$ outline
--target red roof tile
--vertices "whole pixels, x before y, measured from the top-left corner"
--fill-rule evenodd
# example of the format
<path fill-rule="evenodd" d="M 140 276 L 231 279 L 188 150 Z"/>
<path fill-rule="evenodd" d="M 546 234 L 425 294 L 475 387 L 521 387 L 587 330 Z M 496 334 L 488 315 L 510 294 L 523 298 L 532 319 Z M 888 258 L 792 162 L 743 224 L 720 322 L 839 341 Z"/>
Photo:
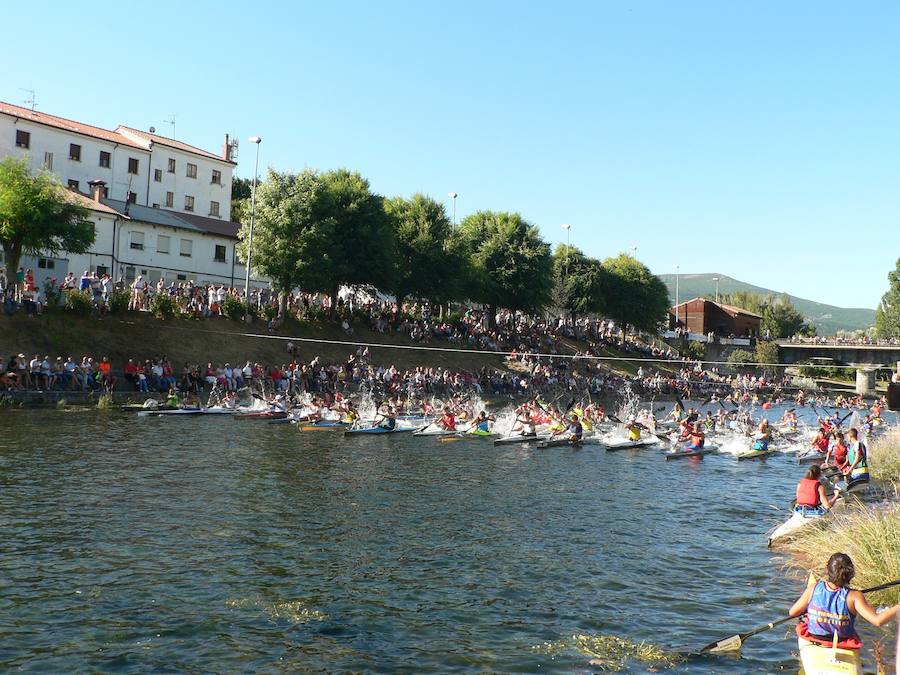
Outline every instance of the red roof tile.
<path fill-rule="evenodd" d="M 195 147 L 183 142 L 153 133 L 143 131 L 122 125 L 116 128 L 119 133 L 132 134 L 149 142 L 177 149 L 186 152 L 199 155 L 210 159 L 214 159 L 224 163 L 236 165 L 236 162 L 227 161 L 221 156 Z"/>
<path fill-rule="evenodd" d="M 16 117 L 36 123 L 87 136 L 140 149 L 147 150 L 136 142 L 117 132 L 108 130 L 52 115 L 7 103 L 0 101 L 0 113 Z"/>

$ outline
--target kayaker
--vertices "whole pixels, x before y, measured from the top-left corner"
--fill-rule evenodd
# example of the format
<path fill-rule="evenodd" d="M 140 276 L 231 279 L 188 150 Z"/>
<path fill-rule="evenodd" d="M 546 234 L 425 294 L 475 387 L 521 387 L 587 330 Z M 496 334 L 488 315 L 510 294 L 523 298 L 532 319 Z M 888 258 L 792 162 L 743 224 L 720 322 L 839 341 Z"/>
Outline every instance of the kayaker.
<path fill-rule="evenodd" d="M 629 441 L 636 442 L 641 440 L 641 433 L 644 426 L 636 421 L 634 417 L 629 417 L 624 427 L 629 434 Z"/>
<path fill-rule="evenodd" d="M 827 452 L 825 460 L 826 465 L 830 464 L 837 467 L 843 471 L 847 466 L 847 448 L 844 442 L 844 434 L 839 431 L 835 433 L 835 440 Z"/>
<path fill-rule="evenodd" d="M 763 419 L 760 423 L 753 437 L 752 450 L 757 451 L 764 451 L 768 450 L 769 442 L 771 439 L 771 430 L 766 419 Z"/>
<path fill-rule="evenodd" d="M 824 430 L 820 428 L 811 443 L 811 447 L 821 454 L 823 457 L 826 456 L 829 448 L 829 441 L 827 435 Z"/>
<path fill-rule="evenodd" d="M 843 472 L 848 478 L 848 482 L 857 481 L 869 481 L 869 473 L 867 465 L 867 449 L 865 443 L 859 440 L 858 432 L 856 428 L 851 428 L 848 433 L 847 456 L 847 465 Z"/>
<path fill-rule="evenodd" d="M 178 396 L 174 388 L 170 388 L 168 394 L 166 398 L 165 404 L 168 408 L 175 409 L 180 408 L 180 401 Z"/>
<path fill-rule="evenodd" d="M 456 423 L 454 414 L 446 405 L 443 409 L 441 418 L 439 419 L 438 424 L 444 431 L 456 431 Z"/>
<path fill-rule="evenodd" d="M 817 465 L 813 465 L 799 482 L 796 489 L 796 496 L 795 507 L 799 507 L 802 509 L 815 509 L 819 508 L 830 509 L 835 503 L 840 495 L 836 493 L 832 499 L 828 498 L 825 486 L 820 480 L 821 476 L 821 467 Z"/>
<path fill-rule="evenodd" d="M 395 410 L 392 406 L 388 406 L 386 411 L 383 413 L 379 413 L 380 420 L 377 421 L 375 426 L 386 430 L 393 431 L 396 426 L 396 415 Z"/>
<path fill-rule="evenodd" d="M 799 617 L 805 613 L 807 617 L 797 626 L 797 635 L 803 640 L 831 647 L 835 633 L 839 639 L 838 648 L 858 649 L 863 645 L 855 630 L 855 618 L 860 616 L 876 627 L 884 625 L 900 612 L 900 603 L 877 614 L 861 592 L 848 587 L 855 574 L 853 562 L 846 553 L 834 553 L 827 563 L 827 580 L 818 581 L 811 575 L 805 591 L 790 609 L 790 617 Z"/>
<path fill-rule="evenodd" d="M 490 423 L 494 420 L 493 416 L 489 417 L 485 411 L 481 411 L 472 423 L 469 430 L 472 433 L 490 433 Z"/>
<path fill-rule="evenodd" d="M 689 442 L 688 450 L 693 451 L 698 451 L 704 447 L 705 443 L 705 434 L 702 429 L 700 423 L 695 422 L 691 430 L 688 438 Z"/>
<path fill-rule="evenodd" d="M 569 441 L 573 443 L 580 442 L 583 436 L 583 427 L 577 415 L 572 414 L 569 419 L 569 423 L 565 431 Z"/>

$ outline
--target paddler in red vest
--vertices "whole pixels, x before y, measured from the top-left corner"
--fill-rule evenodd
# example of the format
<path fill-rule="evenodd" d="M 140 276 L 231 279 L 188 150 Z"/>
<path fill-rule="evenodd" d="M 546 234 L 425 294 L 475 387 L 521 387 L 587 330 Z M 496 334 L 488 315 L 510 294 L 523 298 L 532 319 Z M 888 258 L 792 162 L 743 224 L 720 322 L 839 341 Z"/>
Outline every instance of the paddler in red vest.
<path fill-rule="evenodd" d="M 829 499 L 827 495 L 825 486 L 820 482 L 821 472 L 821 467 L 817 465 L 813 465 L 799 482 L 796 489 L 796 507 L 804 507 L 808 509 L 814 509 L 819 508 L 830 509 L 839 498 L 839 494 L 835 494 L 834 498 Z"/>
<path fill-rule="evenodd" d="M 818 581 L 811 575 L 805 591 L 790 609 L 789 616 L 796 617 L 806 614 L 806 618 L 797 626 L 797 636 L 806 641 L 831 647 L 836 634 L 838 639 L 838 648 L 858 649 L 863 645 L 855 630 L 855 618 L 860 616 L 876 627 L 882 626 L 899 614 L 900 604 L 878 613 L 869 605 L 862 592 L 850 589 L 849 585 L 855 574 L 855 568 L 849 556 L 843 553 L 834 553 L 827 563 L 827 580 Z"/>
<path fill-rule="evenodd" d="M 829 449 L 826 456 L 825 464 L 828 464 L 829 462 L 843 471 L 847 468 L 847 448 L 844 442 L 844 437 L 843 433 L 838 431 L 835 435 L 835 442 Z"/>
<path fill-rule="evenodd" d="M 688 450 L 693 451 L 698 451 L 704 447 L 705 441 L 705 435 L 699 422 L 695 422 L 689 433 L 688 439 L 689 443 Z"/>
<path fill-rule="evenodd" d="M 438 421 L 439 426 L 446 431 L 456 431 L 456 423 L 454 415 L 449 408 L 445 406 L 443 409 L 442 417 Z"/>
<path fill-rule="evenodd" d="M 829 446 L 829 441 L 827 435 L 821 428 L 811 442 L 811 448 L 815 448 L 823 457 L 827 454 Z"/>

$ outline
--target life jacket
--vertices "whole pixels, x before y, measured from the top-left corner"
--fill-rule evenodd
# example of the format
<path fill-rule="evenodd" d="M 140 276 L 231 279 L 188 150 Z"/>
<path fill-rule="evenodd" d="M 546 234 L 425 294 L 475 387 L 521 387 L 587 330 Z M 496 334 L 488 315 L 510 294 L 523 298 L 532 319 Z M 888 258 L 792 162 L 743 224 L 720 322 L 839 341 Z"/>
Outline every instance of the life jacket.
<path fill-rule="evenodd" d="M 797 624 L 795 631 L 798 637 L 809 642 L 826 647 L 832 647 L 834 638 L 826 639 L 810 634 L 808 630 L 808 622 L 805 620 Z M 837 648 L 850 650 L 859 649 L 864 645 L 857 635 L 851 637 L 837 642 Z"/>
<path fill-rule="evenodd" d="M 829 443 L 827 438 L 823 437 L 815 440 L 815 445 L 819 452 L 823 454 L 827 453 Z"/>
<path fill-rule="evenodd" d="M 635 426 L 631 426 L 629 430 L 629 440 L 636 441 L 640 440 L 641 436 L 641 429 Z"/>
<path fill-rule="evenodd" d="M 847 464 L 852 465 L 856 460 L 858 455 L 860 459 L 859 462 L 851 474 L 851 478 L 859 477 L 864 475 L 868 475 L 867 458 L 867 450 L 864 443 L 859 441 L 849 446 L 847 454 Z"/>
<path fill-rule="evenodd" d="M 481 432 L 489 432 L 489 422 L 486 418 L 485 420 L 480 420 L 477 422 L 476 429 Z"/>
<path fill-rule="evenodd" d="M 691 433 L 690 438 L 690 446 L 696 448 L 702 448 L 704 444 L 705 440 L 704 435 L 700 434 Z"/>
<path fill-rule="evenodd" d="M 830 589 L 825 581 L 819 581 L 815 587 L 807 609 L 808 633 L 830 641 L 836 632 L 840 641 L 856 636 L 855 627 L 855 619 L 850 610 L 847 603 L 848 588 Z"/>
<path fill-rule="evenodd" d="M 797 484 L 796 495 L 796 505 L 801 506 L 818 507 L 820 504 L 819 488 L 820 484 L 818 479 L 804 478 Z"/>
<path fill-rule="evenodd" d="M 842 467 L 846 465 L 848 454 L 846 446 L 842 443 L 838 442 L 833 447 L 834 452 L 833 455 L 833 460 L 836 466 Z"/>
<path fill-rule="evenodd" d="M 455 430 L 455 417 L 451 414 L 444 414 L 441 419 L 441 424 L 445 429 L 450 430 Z"/>

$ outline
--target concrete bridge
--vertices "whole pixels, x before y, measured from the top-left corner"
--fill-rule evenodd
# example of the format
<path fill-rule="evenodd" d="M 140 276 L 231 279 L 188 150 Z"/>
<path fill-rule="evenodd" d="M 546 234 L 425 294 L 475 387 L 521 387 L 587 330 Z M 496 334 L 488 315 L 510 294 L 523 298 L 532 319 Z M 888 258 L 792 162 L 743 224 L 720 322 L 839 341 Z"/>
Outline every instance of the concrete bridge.
<path fill-rule="evenodd" d="M 835 365 L 856 366 L 856 391 L 861 394 L 868 394 L 874 392 L 876 371 L 881 368 L 894 368 L 895 364 L 900 372 L 900 346 L 882 345 L 857 345 L 836 343 L 816 344 L 806 344 L 787 341 L 778 341 L 779 361 L 786 364 L 813 361 L 819 359 L 830 359 Z"/>

